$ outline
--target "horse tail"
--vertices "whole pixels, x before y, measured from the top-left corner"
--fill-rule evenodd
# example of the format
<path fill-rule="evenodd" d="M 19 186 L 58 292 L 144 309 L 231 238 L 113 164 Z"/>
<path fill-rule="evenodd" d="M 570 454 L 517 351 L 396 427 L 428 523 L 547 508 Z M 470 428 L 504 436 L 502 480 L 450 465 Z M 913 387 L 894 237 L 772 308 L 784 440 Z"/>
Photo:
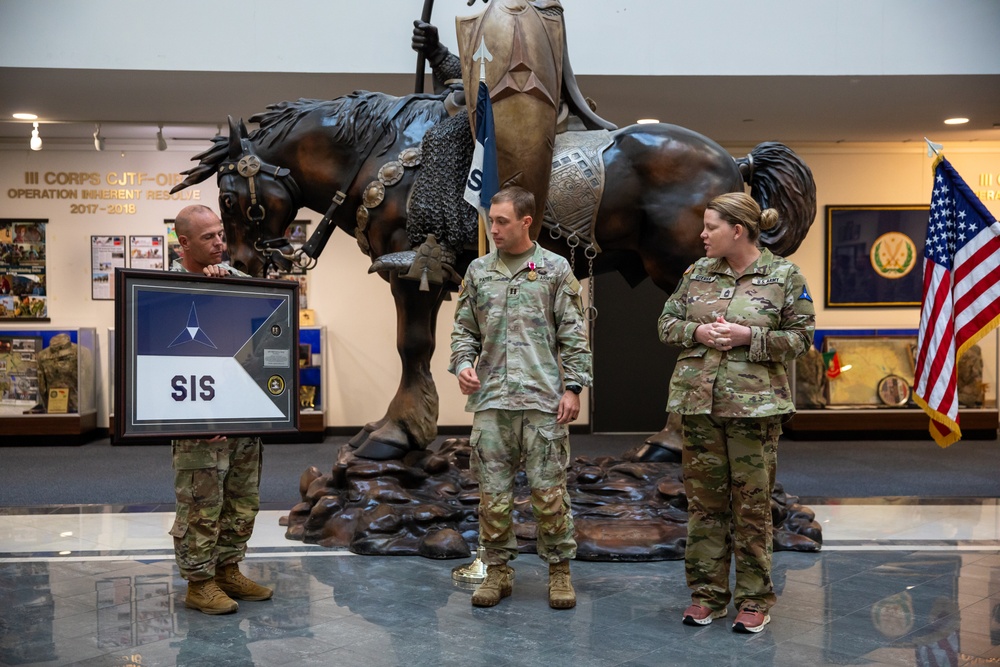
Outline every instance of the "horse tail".
<path fill-rule="evenodd" d="M 794 252 L 805 237 L 816 216 L 816 186 L 811 170 L 789 147 L 777 142 L 766 142 L 758 145 L 745 157 L 736 160 L 745 183 L 751 186 L 751 196 L 762 208 L 775 208 L 779 214 L 779 225 L 761 234 L 761 243 L 776 254 L 784 256 Z"/>

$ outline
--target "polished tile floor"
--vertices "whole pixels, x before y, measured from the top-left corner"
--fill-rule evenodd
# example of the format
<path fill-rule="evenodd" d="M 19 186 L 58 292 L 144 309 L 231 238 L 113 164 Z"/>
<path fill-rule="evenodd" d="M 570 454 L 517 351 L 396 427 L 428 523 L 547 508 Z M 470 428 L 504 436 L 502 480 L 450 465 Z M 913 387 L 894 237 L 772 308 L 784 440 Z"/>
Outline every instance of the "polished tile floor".
<path fill-rule="evenodd" d="M 517 559 L 515 593 L 494 609 L 472 609 L 469 591 L 452 583 L 451 570 L 462 561 L 357 556 L 285 540 L 278 522 L 284 510 L 262 511 L 243 570 L 276 589 L 273 601 L 241 603 L 236 615 L 211 617 L 183 608 L 185 584 L 178 576 L 167 531 L 173 517 L 169 507 L 64 506 L 41 508 L 0 508 L 0 665 L 88 665 L 112 667 L 170 665 L 520 666 L 677 665 L 892 665 L 943 666 L 1000 664 L 1000 506 L 996 500 L 962 499 L 804 499 L 824 526 L 825 544 L 821 554 L 779 552 L 773 559 L 778 600 L 769 627 L 759 635 L 736 635 L 723 620 L 701 629 L 681 625 L 679 616 L 688 602 L 681 562 L 572 564 L 579 605 L 572 611 L 553 611 L 546 606 L 544 565 L 533 555 Z"/>

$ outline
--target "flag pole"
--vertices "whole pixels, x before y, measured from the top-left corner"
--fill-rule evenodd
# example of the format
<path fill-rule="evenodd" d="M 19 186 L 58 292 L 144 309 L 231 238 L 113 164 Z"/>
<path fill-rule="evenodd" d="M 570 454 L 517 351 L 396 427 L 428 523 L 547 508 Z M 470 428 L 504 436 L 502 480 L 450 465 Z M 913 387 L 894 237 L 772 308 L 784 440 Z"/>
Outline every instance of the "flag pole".
<path fill-rule="evenodd" d="M 489 251 L 489 245 L 487 235 L 487 228 L 488 220 L 484 218 L 484 211 L 482 206 L 477 207 L 478 213 L 478 254 L 480 257 L 486 255 Z M 474 62 L 478 60 L 480 65 L 479 78 L 479 84 L 485 84 L 486 80 L 486 64 L 487 60 L 492 60 L 492 55 L 486 47 L 485 36 L 483 36 L 479 47 L 473 56 Z M 481 115 L 477 111 L 477 116 Z"/>
<path fill-rule="evenodd" d="M 414 88 L 415 94 L 422 94 L 424 91 L 425 65 L 425 57 L 423 53 L 418 53 L 417 57 L 415 75 L 415 84 Z M 434 0 L 425 0 L 423 6 L 420 20 L 424 23 L 430 23 L 432 13 Z"/>

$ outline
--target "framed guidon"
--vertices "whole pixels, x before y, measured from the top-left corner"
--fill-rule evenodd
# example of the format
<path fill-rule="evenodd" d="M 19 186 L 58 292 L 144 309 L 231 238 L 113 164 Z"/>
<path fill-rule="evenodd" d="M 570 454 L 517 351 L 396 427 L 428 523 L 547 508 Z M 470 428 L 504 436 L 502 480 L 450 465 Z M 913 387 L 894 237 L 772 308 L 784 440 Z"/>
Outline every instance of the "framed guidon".
<path fill-rule="evenodd" d="M 290 281 L 243 278 L 210 278 L 192 273 L 118 269 L 115 280 L 115 438 L 121 442 L 168 438 L 290 434 L 298 432 L 298 284 Z"/>
<path fill-rule="evenodd" d="M 922 298 L 922 273 L 924 244 L 929 220 L 929 205 L 883 205 L 837 206 L 826 206 L 826 285 L 825 304 L 826 308 L 891 307 L 920 307 Z"/>

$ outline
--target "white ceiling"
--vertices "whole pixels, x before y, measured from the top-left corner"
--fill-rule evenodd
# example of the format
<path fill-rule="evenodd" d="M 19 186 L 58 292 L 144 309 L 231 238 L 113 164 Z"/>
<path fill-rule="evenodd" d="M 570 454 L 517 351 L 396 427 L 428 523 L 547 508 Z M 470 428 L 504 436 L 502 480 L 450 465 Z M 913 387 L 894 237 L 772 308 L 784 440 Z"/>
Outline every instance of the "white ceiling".
<path fill-rule="evenodd" d="M 951 141 L 1000 141 L 1000 75 L 951 75 L 943 76 L 655 76 L 580 76 L 580 89 L 597 103 L 599 114 L 621 126 L 646 116 L 692 128 L 726 145 L 745 145 L 773 139 L 791 144 L 822 142 L 920 142 L 925 136 L 941 144 Z M 389 74 L 321 74 L 48 69 L 40 68 L 0 68 L 0 146 L 9 149 L 28 145 L 32 124 L 11 120 L 11 113 L 29 110 L 39 115 L 45 147 L 93 149 L 94 123 L 100 122 L 109 150 L 128 144 L 131 149 L 153 148 L 158 123 L 165 125 L 164 133 L 173 151 L 188 145 L 195 152 L 225 124 L 227 115 L 246 118 L 275 102 L 302 97 L 329 99 L 362 88 L 402 95 L 413 91 L 413 76 Z M 972 122 L 962 126 L 944 126 L 942 120 L 956 116 L 969 117 Z"/>

